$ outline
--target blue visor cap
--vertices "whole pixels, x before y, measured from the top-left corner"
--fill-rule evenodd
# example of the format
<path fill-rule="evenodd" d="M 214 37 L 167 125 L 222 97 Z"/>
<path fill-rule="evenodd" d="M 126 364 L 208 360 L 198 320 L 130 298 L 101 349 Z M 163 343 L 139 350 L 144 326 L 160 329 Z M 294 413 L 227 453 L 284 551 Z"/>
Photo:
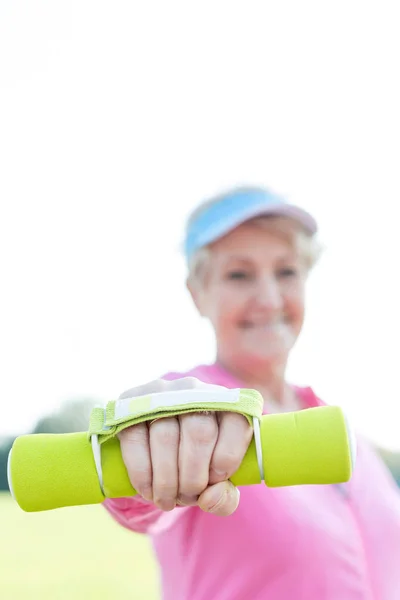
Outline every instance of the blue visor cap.
<path fill-rule="evenodd" d="M 224 196 L 219 200 L 204 208 L 190 223 L 186 231 L 185 248 L 186 259 L 189 262 L 196 251 L 222 237 L 241 224 L 258 216 L 281 216 L 288 217 L 297 222 L 311 236 L 319 230 L 315 219 L 305 210 L 297 206 L 287 203 L 285 199 L 266 190 L 258 189 L 256 190 L 240 190 Z"/>

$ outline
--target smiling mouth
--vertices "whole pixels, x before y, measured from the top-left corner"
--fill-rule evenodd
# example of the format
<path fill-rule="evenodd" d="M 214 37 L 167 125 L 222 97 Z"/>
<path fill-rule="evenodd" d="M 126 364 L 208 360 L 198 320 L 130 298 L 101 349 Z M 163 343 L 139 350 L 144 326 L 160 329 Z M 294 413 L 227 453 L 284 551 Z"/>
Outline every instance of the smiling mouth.
<path fill-rule="evenodd" d="M 284 325 L 287 325 L 287 319 L 281 319 L 271 322 L 265 322 L 259 323 L 248 321 L 242 321 L 239 326 L 243 329 L 250 330 L 266 331 L 271 331 L 275 330 Z"/>

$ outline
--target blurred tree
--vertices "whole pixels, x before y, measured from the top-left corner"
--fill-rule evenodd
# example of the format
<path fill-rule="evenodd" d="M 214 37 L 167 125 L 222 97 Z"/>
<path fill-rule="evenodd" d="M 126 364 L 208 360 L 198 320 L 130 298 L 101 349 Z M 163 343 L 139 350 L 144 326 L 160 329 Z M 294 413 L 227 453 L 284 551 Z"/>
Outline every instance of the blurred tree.
<path fill-rule="evenodd" d="M 96 403 L 93 399 L 73 399 L 64 403 L 57 412 L 42 417 L 37 423 L 32 433 L 70 433 L 80 431 L 87 431 L 88 427 L 90 414 L 93 407 Z"/>
<path fill-rule="evenodd" d="M 8 455 L 13 443 L 14 438 L 2 438 L 0 441 L 0 491 L 8 490 L 7 467 Z"/>
<path fill-rule="evenodd" d="M 51 414 L 46 415 L 39 419 L 32 432 L 33 434 L 48 433 L 69 433 L 81 431 L 87 431 L 88 427 L 90 414 L 93 407 L 97 402 L 93 399 L 88 398 L 78 399 L 69 400 L 62 404 L 59 410 Z M 10 437 L 6 438 L 0 438 L 0 490 L 8 490 L 7 467 L 8 455 L 13 443 L 15 437 Z"/>
<path fill-rule="evenodd" d="M 378 447 L 376 449 L 379 454 L 380 455 L 391 472 L 397 483 L 400 487 L 400 452 L 396 452 L 390 451 L 384 448 Z"/>

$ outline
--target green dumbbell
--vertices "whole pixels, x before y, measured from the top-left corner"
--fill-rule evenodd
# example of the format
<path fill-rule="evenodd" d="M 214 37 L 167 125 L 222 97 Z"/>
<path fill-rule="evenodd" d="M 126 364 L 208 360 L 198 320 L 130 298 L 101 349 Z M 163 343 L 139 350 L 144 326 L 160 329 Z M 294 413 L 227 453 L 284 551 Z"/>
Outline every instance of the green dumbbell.
<path fill-rule="evenodd" d="M 107 498 L 134 496 L 136 492 L 130 482 L 122 459 L 118 437 L 114 435 L 99 444 L 99 435 L 84 432 L 67 434 L 37 434 L 20 436 L 15 440 L 9 455 L 8 466 L 8 479 L 11 492 L 18 505 L 26 512 L 43 511 L 62 507 L 101 503 Z M 254 433 L 252 441 L 239 469 L 230 479 L 234 484 L 240 486 L 264 483 L 270 487 L 275 487 L 312 484 L 327 484 L 342 483 L 350 480 L 354 466 L 356 450 L 354 436 L 341 409 L 334 406 L 324 406 L 296 412 L 266 415 L 254 420 Z M 187 411 L 187 407 L 174 405 L 174 414 Z M 141 420 L 154 419 L 154 412 Z M 197 408 L 192 404 L 189 409 L 193 411 Z M 227 404 L 225 410 L 233 408 Z"/>

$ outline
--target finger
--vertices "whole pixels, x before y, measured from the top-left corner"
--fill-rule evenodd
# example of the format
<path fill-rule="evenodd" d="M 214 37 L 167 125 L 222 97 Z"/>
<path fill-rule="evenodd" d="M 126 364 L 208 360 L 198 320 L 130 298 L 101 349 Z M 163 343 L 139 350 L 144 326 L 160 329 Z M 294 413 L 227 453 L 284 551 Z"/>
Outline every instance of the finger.
<path fill-rule="evenodd" d="M 208 487 L 200 496 L 198 502 L 199 508 L 205 512 L 211 513 L 220 516 L 227 516 L 232 514 L 238 508 L 240 497 L 240 491 L 229 481 L 224 481 Z"/>
<path fill-rule="evenodd" d="M 245 455 L 252 438 L 253 430 L 247 419 L 239 413 L 219 413 L 219 435 L 211 461 L 209 479 L 209 483 L 212 484 L 229 479 L 238 469 Z"/>
<path fill-rule="evenodd" d="M 151 501 L 152 499 L 152 471 L 149 442 L 149 434 L 146 422 L 122 430 L 118 435 L 120 442 L 122 458 L 127 470 L 130 482 L 137 492 L 145 499 Z"/>
<path fill-rule="evenodd" d="M 180 433 L 179 428 L 179 421 L 175 418 L 164 418 L 154 422 L 149 428 L 150 444 L 150 450 L 153 478 L 152 482 L 153 486 L 153 502 L 160 508 L 165 511 L 172 510 L 176 505 L 176 501 L 178 494 L 178 453 Z"/>
<path fill-rule="evenodd" d="M 168 382 L 162 379 L 158 379 L 143 385 L 132 388 L 122 393 L 119 397 L 119 399 L 133 398 L 164 391 L 167 387 Z"/>
<path fill-rule="evenodd" d="M 179 379 L 168 381 L 170 380 L 157 379 L 148 383 L 128 389 L 119 396 L 119 399 L 123 399 L 168 391 L 188 389 L 207 388 L 207 390 L 216 389 L 227 389 L 221 386 L 206 384 L 194 377 L 184 377 Z"/>
<path fill-rule="evenodd" d="M 178 390 L 191 389 L 195 389 L 200 387 L 204 387 L 206 385 L 196 378 L 194 377 L 185 377 L 178 379 L 168 383 L 172 384 L 173 388 L 174 389 Z"/>
<path fill-rule="evenodd" d="M 179 502 L 186 505 L 196 504 L 198 497 L 201 493 L 208 485 L 210 464 L 211 459 L 218 436 L 218 427 L 215 413 L 194 413 L 180 416 L 180 429 L 181 433 L 179 451 Z"/>
<path fill-rule="evenodd" d="M 172 381 L 166 383 L 171 385 L 171 389 L 181 390 L 192 389 L 203 389 L 203 387 L 205 391 L 220 390 L 224 390 L 228 388 L 213 384 L 207 384 L 194 377 L 185 377 L 180 379 Z"/>

